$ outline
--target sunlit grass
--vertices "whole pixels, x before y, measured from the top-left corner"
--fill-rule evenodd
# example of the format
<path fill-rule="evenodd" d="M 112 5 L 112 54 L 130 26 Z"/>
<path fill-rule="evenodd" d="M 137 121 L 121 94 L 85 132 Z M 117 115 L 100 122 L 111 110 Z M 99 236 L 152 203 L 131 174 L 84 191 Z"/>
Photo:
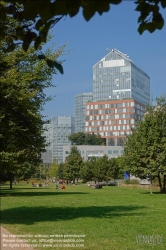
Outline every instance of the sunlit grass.
<path fill-rule="evenodd" d="M 38 247 L 38 249 L 60 249 L 75 250 L 79 249 L 90 250 L 133 250 L 152 249 L 152 245 L 148 243 L 141 244 L 136 241 L 139 235 L 163 235 L 162 244 L 153 245 L 153 249 L 166 249 L 166 232 L 165 228 L 166 214 L 166 204 L 165 200 L 166 196 L 157 193 L 151 194 L 147 190 L 134 188 L 114 187 L 103 187 L 103 189 L 98 189 L 88 188 L 87 185 L 68 185 L 65 190 L 56 190 L 52 184 L 48 187 L 36 188 L 32 188 L 30 184 L 20 184 L 15 186 L 11 191 L 8 186 L 1 186 L 1 225 L 14 234 L 49 235 L 54 235 L 58 234 L 63 235 L 85 235 L 84 247 L 53 247 Z"/>

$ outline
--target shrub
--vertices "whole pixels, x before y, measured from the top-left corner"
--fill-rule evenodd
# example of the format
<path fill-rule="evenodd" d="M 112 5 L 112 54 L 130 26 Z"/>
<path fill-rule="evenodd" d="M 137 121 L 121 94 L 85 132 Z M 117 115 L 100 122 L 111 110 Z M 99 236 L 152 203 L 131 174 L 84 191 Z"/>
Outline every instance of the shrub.
<path fill-rule="evenodd" d="M 133 179 L 133 180 L 128 179 L 123 182 L 126 184 L 139 184 L 138 180 Z"/>

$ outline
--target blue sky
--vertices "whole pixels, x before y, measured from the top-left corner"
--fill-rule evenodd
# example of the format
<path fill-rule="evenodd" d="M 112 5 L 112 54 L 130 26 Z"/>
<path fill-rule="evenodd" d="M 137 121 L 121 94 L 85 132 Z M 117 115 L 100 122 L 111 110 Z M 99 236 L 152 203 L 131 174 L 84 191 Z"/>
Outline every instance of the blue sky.
<path fill-rule="evenodd" d="M 151 96 L 154 99 L 166 92 L 166 24 L 160 32 L 158 30 L 151 34 L 146 31 L 140 36 L 137 30 L 138 26 L 137 20 L 140 13 L 134 11 L 135 7 L 134 1 L 124 1 L 118 5 L 111 5 L 110 11 L 101 16 L 97 14 L 88 22 L 84 20 L 81 9 L 78 15 L 72 18 L 68 17 L 60 21 L 53 29 L 54 39 L 51 41 L 56 43 L 60 46 L 68 42 L 66 49 L 70 51 L 64 58 L 65 62 L 63 63 L 64 73 L 63 75 L 59 74 L 54 75 L 52 82 L 57 86 L 54 88 L 50 88 L 45 91 L 46 94 L 52 96 L 56 95 L 53 100 L 46 104 L 42 113 L 48 119 L 54 116 L 61 116 L 65 115 L 70 116 L 74 116 L 74 96 L 79 93 L 92 91 L 92 66 L 109 52 L 106 48 L 110 49 L 115 48 L 119 50 L 123 53 L 128 54 L 134 64 L 140 68 L 150 76 L 151 80 Z M 162 10 L 161 12 L 166 22 L 166 11 Z"/>

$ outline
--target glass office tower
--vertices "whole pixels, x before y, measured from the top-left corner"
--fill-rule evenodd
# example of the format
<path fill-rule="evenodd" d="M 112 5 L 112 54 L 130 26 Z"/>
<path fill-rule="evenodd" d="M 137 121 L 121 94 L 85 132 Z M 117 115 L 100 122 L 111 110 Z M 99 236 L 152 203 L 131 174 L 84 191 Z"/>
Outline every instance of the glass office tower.
<path fill-rule="evenodd" d="M 46 148 L 47 151 L 48 149 L 52 151 L 52 160 L 55 159 L 59 162 L 58 163 L 62 162 L 63 160 L 63 146 L 66 145 L 71 145 L 71 143 L 68 139 L 68 136 L 73 133 L 74 133 L 74 117 L 68 116 L 59 116 L 51 118 L 51 119 L 50 123 L 45 125 L 44 127 L 48 130 L 44 132 L 44 136 L 46 136 L 46 141 L 48 144 L 48 146 Z"/>
<path fill-rule="evenodd" d="M 86 103 L 90 101 L 93 101 L 93 96 L 92 92 L 88 92 L 90 93 L 81 93 L 76 95 L 75 98 L 75 130 L 76 134 L 78 132 L 85 132 L 85 125 L 86 109 Z"/>
<path fill-rule="evenodd" d="M 93 66 L 93 102 L 99 101 L 110 100 L 119 100 L 132 98 L 137 101 L 145 105 L 149 103 L 150 99 L 150 77 L 144 72 L 136 66 L 134 65 L 132 61 L 127 54 L 124 54 L 116 49 L 112 49 L 108 54 Z"/>

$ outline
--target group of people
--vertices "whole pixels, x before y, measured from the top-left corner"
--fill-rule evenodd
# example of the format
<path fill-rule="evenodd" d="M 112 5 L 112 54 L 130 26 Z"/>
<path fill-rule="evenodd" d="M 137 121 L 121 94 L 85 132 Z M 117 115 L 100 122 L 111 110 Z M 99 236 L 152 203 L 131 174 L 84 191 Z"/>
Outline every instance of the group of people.
<path fill-rule="evenodd" d="M 64 189 L 67 188 L 63 185 L 62 184 L 61 188 L 57 185 L 56 184 L 55 189 Z"/>
<path fill-rule="evenodd" d="M 95 184 L 94 186 L 89 183 L 88 182 L 88 187 L 91 187 L 92 186 L 96 189 L 102 189 L 103 188 L 101 184 Z"/>
<path fill-rule="evenodd" d="M 64 182 L 58 184 L 62 184 L 62 185 L 60 188 L 56 183 L 55 188 L 56 189 L 66 189 L 65 184 L 64 186 Z M 33 182 L 32 181 L 32 186 L 35 187 L 42 187 L 42 185 L 41 183 L 36 184 Z M 50 185 L 47 183 L 46 182 L 43 186 L 46 187 L 48 187 Z M 53 179 L 52 181 L 53 185 L 55 182 Z M 68 184 L 68 180 L 66 183 Z"/>
<path fill-rule="evenodd" d="M 41 183 L 37 183 L 39 184 L 32 183 L 32 186 L 35 187 L 42 187 L 42 184 Z"/>
<path fill-rule="evenodd" d="M 94 188 L 98 189 L 102 189 L 103 188 L 101 184 L 95 184 Z"/>

